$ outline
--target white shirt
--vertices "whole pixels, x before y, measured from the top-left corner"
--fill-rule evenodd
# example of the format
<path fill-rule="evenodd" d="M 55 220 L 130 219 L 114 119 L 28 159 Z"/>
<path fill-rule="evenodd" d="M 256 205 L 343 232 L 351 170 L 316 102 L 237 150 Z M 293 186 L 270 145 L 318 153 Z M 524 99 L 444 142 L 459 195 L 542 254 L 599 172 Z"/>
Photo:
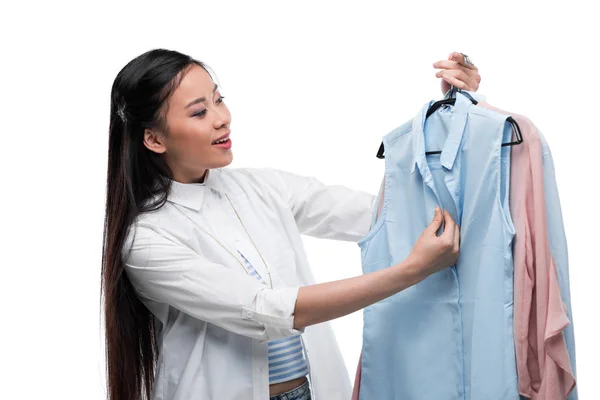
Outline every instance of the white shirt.
<path fill-rule="evenodd" d="M 126 272 L 142 301 L 155 316 L 159 354 L 153 400 L 175 400 L 206 399 L 234 400 L 245 399 L 264 400 L 269 398 L 267 341 L 302 334 L 316 400 L 349 399 L 351 392 L 349 377 L 330 324 L 326 323 L 310 326 L 301 331 L 295 330 L 293 313 L 299 287 L 315 283 L 300 235 L 356 242 L 368 233 L 375 203 L 375 196 L 341 186 L 328 186 L 313 178 L 267 168 L 211 169 L 203 184 L 184 184 L 174 181 L 166 203 L 158 210 L 141 214 L 130 231 L 123 250 Z M 267 288 L 243 270 L 237 250 L 245 242 L 249 260 L 268 283 L 267 269 L 250 241 L 243 240 L 245 233 L 224 194 L 229 197 L 253 241 L 265 260 L 272 278 L 273 289 Z"/>

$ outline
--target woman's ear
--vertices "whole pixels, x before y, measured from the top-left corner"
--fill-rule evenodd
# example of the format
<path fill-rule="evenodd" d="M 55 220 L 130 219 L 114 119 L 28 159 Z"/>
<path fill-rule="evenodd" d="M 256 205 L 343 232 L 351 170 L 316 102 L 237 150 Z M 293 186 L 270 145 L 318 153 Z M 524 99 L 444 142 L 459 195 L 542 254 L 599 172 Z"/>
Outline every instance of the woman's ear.
<path fill-rule="evenodd" d="M 150 150 L 156 153 L 161 154 L 167 151 L 164 142 L 164 135 L 152 129 L 146 128 L 144 132 L 144 137 L 143 141 L 145 146 Z"/>

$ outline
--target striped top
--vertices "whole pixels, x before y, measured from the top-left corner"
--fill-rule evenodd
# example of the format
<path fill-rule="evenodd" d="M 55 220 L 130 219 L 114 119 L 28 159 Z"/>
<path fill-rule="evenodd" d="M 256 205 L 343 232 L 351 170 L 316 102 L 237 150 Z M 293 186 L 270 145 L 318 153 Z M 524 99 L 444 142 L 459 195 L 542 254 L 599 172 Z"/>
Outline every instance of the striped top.
<path fill-rule="evenodd" d="M 302 343 L 299 335 L 294 336 L 268 342 L 269 380 L 269 384 L 274 384 L 288 381 L 308 375 L 308 368 L 306 360 L 304 357 Z M 244 262 L 250 276 L 253 276 L 264 284 L 266 284 L 262 278 L 242 253 L 238 251 Z"/>

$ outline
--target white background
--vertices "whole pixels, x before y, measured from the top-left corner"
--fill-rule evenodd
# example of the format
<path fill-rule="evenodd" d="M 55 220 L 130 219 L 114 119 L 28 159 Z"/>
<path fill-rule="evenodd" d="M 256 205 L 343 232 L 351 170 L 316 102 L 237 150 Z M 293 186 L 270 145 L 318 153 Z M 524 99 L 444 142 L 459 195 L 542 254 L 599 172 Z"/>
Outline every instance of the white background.
<path fill-rule="evenodd" d="M 115 75 L 131 58 L 158 46 L 178 50 L 207 63 L 215 72 L 232 115 L 233 167 L 269 166 L 376 193 L 383 173 L 383 161 L 375 158 L 382 136 L 415 115 L 426 101 L 443 97 L 432 64 L 456 50 L 470 55 L 484 77 L 479 91 L 492 105 L 529 116 L 544 133 L 553 151 L 569 246 L 573 313 L 575 318 L 580 399 L 600 399 L 599 373 L 600 343 L 597 338 L 598 296 L 598 229 L 600 214 L 597 198 L 600 151 L 598 24 L 589 2 L 570 1 L 559 7 L 545 2 L 457 2 L 420 1 L 384 3 L 322 2 L 320 3 L 194 1 L 190 2 L 96 3 L 29 2 L 2 6 L 0 13 L 1 132 L 2 142 L 2 233 L 0 293 L 2 300 L 0 397 L 7 399 L 104 399 L 103 333 L 100 318 L 100 265 L 104 210 L 110 87 Z M 358 245 L 305 238 L 306 248 L 319 281 L 327 281 L 361 274 Z M 361 312 L 333 322 L 350 374 L 354 373 L 361 343 Z"/>

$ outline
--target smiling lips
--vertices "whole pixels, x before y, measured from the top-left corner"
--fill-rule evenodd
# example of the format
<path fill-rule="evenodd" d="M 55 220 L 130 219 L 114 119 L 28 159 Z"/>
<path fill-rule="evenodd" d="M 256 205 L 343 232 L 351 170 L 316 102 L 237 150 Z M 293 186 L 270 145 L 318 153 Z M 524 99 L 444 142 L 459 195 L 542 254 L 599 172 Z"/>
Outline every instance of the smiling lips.
<path fill-rule="evenodd" d="M 222 144 L 228 141 L 230 133 L 229 133 L 212 142 L 213 145 L 218 144 Z"/>
<path fill-rule="evenodd" d="M 229 136 L 229 134 L 228 134 L 216 140 L 211 144 L 214 146 L 227 150 L 231 149 L 232 145 L 232 142 Z"/>

